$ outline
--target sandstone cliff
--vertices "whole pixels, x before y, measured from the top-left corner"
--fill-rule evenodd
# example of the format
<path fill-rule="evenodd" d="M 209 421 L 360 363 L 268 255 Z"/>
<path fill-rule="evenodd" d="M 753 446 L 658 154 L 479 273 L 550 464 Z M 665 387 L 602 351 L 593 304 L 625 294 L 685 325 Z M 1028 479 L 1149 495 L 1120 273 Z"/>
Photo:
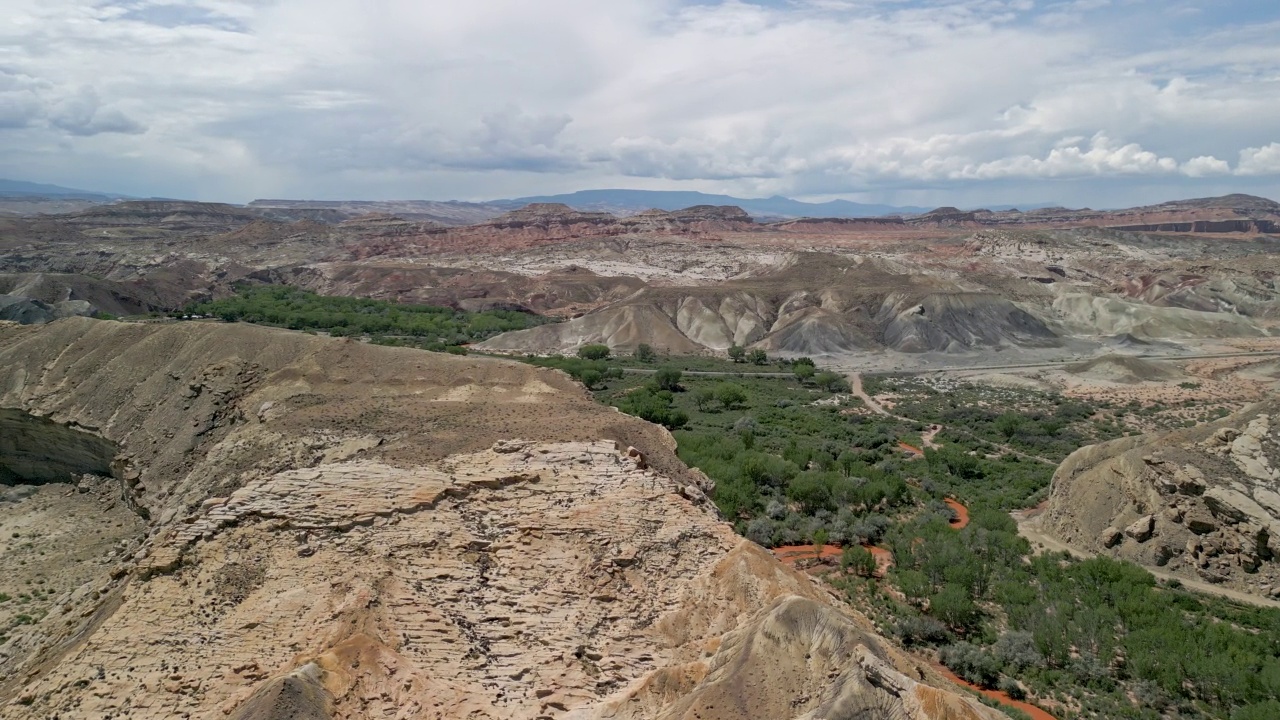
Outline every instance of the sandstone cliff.
<path fill-rule="evenodd" d="M 0 652 L 0 705 L 6 718 L 488 718 L 865 718 L 974 720 L 999 718 L 875 636 L 868 621 L 719 522 L 705 495 L 705 479 L 680 465 L 665 431 L 598 405 L 559 373 L 495 361 L 430 354 L 254 327 L 216 324 L 139 325 L 72 318 L 37 327 L 0 324 L 0 407 L 27 416 L 31 434 L 92 433 L 64 467 L 84 472 L 79 493 L 71 484 L 44 484 L 28 499 L 6 496 L 0 504 L 1 582 L 48 578 L 56 590 L 33 595 L 43 617 L 16 626 Z M 103 443 L 114 444 L 112 477 L 98 480 Z M 52 460 L 62 442 L 38 444 Z"/>

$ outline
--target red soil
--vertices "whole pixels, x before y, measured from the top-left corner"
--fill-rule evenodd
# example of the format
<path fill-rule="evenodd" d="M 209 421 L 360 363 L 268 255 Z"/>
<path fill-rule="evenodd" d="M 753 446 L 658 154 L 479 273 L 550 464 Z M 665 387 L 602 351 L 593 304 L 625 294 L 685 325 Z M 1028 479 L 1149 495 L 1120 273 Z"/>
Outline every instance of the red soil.
<path fill-rule="evenodd" d="M 822 547 L 820 552 L 812 543 L 804 545 L 781 546 L 773 549 L 774 555 L 781 561 L 793 565 L 800 560 L 811 559 L 824 560 L 833 558 L 838 559 L 842 553 L 842 546 L 829 544 Z"/>
<path fill-rule="evenodd" d="M 899 448 L 905 451 L 909 452 L 918 457 L 922 457 L 924 454 L 921 449 L 901 441 L 898 444 Z"/>
<path fill-rule="evenodd" d="M 819 553 L 814 545 L 802 545 L 782 546 L 772 549 L 773 553 L 778 560 L 792 566 L 803 560 L 815 560 L 821 563 L 826 563 L 832 561 L 838 562 L 844 549 L 840 546 L 831 544 L 824 546 Z M 883 578 L 888 569 L 893 566 L 893 557 L 891 552 L 886 549 L 869 545 L 861 546 L 875 556 L 877 567 L 872 577 Z"/>
<path fill-rule="evenodd" d="M 968 509 L 963 505 L 954 499 L 948 498 L 943 501 L 956 512 L 957 518 L 951 521 L 950 525 L 953 529 L 960 530 L 966 527 L 970 521 Z"/>
<path fill-rule="evenodd" d="M 1012 699 L 1008 694 L 1000 691 L 984 689 L 960 678 L 947 668 L 939 663 L 934 662 L 930 664 L 946 678 L 956 684 L 976 691 L 987 697 L 998 701 L 1003 704 L 1016 708 L 1029 715 L 1034 720 L 1057 720 L 1054 716 L 1042 709 L 1029 703 Z"/>

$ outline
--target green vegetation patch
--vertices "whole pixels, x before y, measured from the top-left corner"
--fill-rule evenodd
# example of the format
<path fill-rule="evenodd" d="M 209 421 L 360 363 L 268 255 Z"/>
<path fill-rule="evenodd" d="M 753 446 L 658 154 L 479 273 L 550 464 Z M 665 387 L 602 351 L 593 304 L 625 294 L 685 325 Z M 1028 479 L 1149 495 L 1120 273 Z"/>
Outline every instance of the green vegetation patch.
<path fill-rule="evenodd" d="M 229 322 L 245 322 L 269 325 L 297 330 L 322 331 L 335 336 L 370 336 L 375 343 L 412 346 L 435 350 L 455 348 L 509 331 L 525 329 L 550 322 L 548 318 L 510 310 L 471 312 L 436 306 L 404 304 L 364 298 L 324 296 L 288 286 L 258 286 L 244 285 L 237 288 L 237 294 L 228 298 L 192 304 L 179 314 L 213 316 Z"/>

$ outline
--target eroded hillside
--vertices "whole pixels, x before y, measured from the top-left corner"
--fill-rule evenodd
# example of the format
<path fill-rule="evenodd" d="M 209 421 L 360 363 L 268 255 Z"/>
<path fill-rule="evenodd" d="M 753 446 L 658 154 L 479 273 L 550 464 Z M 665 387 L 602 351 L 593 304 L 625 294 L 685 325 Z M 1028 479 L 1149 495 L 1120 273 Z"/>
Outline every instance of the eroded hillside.
<path fill-rule="evenodd" d="M 1203 581 L 1262 596 L 1280 595 L 1280 435 L 1276 427 L 1280 417 L 1280 402 L 1273 397 L 1233 415 L 1191 428 L 1117 440 L 1081 449 L 1066 459 L 1054 476 L 1048 508 L 1038 522 L 1042 531 L 1085 551 L 1109 554 L 1197 581 Z"/>
<path fill-rule="evenodd" d="M 0 698 L 7 718 L 305 717 L 903 718 L 960 720 L 997 717 L 876 636 L 867 620 L 841 606 L 823 588 L 732 533 L 706 501 L 706 479 L 680 465 L 665 431 L 598 405 L 562 374 L 496 361 L 423 353 L 246 326 L 215 324 L 139 325 L 71 318 L 40 327 L 0 324 L 0 407 L 49 421 L 116 446 L 109 478 L 92 463 L 66 463 L 67 482 L 42 485 L 34 496 L 6 495 L 2 535 L 28 539 L 23 552 L 45 560 L 6 567 L 6 583 L 45 572 L 75 581 L 39 596 L 40 616 L 15 625 L 0 653 Z"/>

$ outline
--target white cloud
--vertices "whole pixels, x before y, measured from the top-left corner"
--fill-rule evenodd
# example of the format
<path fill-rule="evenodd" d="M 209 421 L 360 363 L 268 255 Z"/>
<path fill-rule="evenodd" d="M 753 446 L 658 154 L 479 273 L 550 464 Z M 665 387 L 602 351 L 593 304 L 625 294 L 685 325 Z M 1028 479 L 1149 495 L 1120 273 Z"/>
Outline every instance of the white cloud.
<path fill-rule="evenodd" d="M 1280 174 L 1280 143 L 1272 143 L 1263 147 L 1246 148 L 1240 152 L 1240 159 L 1236 171 L 1238 175 L 1248 176 Z"/>
<path fill-rule="evenodd" d="M 1231 170 L 1229 163 L 1211 156 L 1199 156 L 1189 160 L 1181 165 L 1181 171 L 1189 177 L 1195 178 L 1230 174 Z"/>
<path fill-rule="evenodd" d="M 1103 30 L 1107 12 L 1131 12 L 1134 4 L 1084 0 L 1060 3 L 980 1 L 799 0 L 765 6 L 735 0 L 689 5 L 680 0 L 472 0 L 461 4 L 386 0 L 376 13 L 359 0 L 57 0 L 7 0 L 8 26 L 0 26 L 0 150 L 24 160 L 16 169 L 42 180 L 41 169 L 68 167 L 65 157 L 78 156 L 85 177 L 143 177 L 159 195 L 242 186 L 245 193 L 480 197 L 607 184 L 675 184 L 717 191 L 834 194 L 903 187 L 932 188 L 943 197 L 950 187 L 1012 179 L 1129 178 L 1132 183 L 1273 174 L 1280 100 L 1280 50 L 1273 40 L 1280 23 L 1206 31 L 1142 48 L 1163 17 L 1154 13 L 1141 36 Z M 1042 22 L 1050 13 L 1073 14 L 1074 22 Z M 1235 173 L 1219 157 L 1241 157 Z"/>
<path fill-rule="evenodd" d="M 1174 158 L 1162 157 L 1144 149 L 1136 143 L 1121 144 L 1111 141 L 1106 135 L 1099 133 L 1093 137 L 1087 147 L 1077 146 L 1055 147 L 1043 158 L 1024 156 L 1001 159 L 966 168 L 954 176 L 959 178 L 974 179 L 992 179 L 1010 177 L 1050 177 L 1126 174 L 1166 174 L 1178 171 L 1178 163 Z"/>

